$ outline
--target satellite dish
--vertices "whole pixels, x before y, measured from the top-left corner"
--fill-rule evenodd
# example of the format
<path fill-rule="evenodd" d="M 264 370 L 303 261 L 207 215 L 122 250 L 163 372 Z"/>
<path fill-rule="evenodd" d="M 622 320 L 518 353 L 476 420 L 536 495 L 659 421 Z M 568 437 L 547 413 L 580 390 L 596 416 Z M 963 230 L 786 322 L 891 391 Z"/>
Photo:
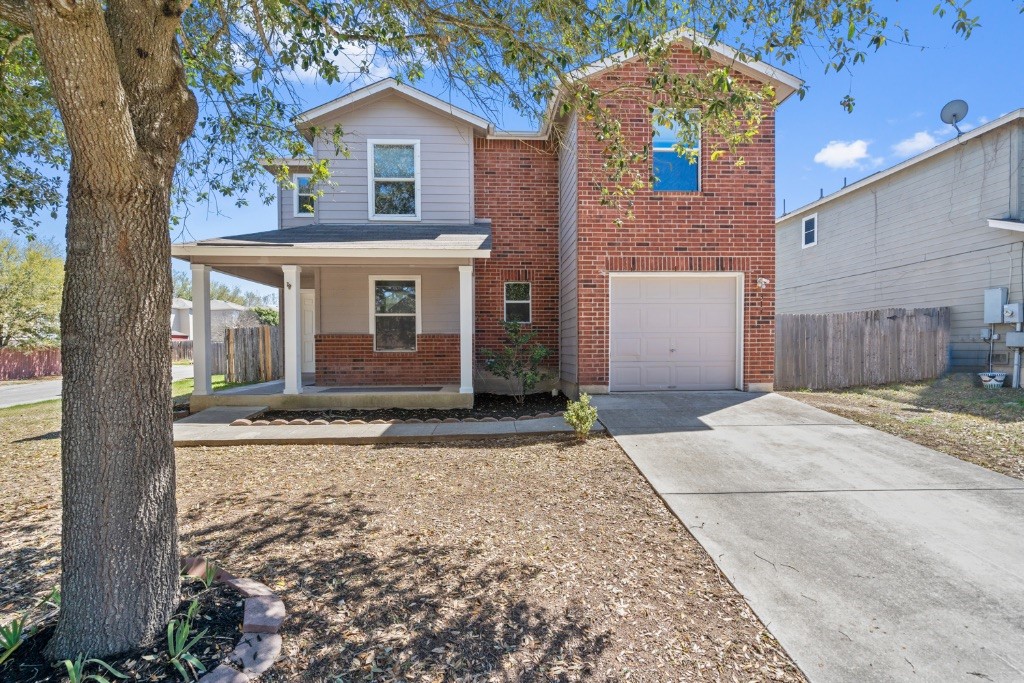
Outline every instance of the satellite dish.
<path fill-rule="evenodd" d="M 957 124 L 965 119 L 968 112 L 968 105 L 964 100 L 956 99 L 946 104 L 942 109 L 940 113 L 940 117 L 943 122 L 953 126 L 957 131 L 959 137 L 962 133 Z"/>

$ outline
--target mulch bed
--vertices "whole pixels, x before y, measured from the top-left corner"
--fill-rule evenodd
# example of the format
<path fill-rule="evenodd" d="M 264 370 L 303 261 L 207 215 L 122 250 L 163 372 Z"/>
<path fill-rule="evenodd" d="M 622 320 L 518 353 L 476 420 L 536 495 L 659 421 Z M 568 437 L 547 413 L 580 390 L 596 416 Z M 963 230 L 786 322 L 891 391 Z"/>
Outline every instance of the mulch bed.
<path fill-rule="evenodd" d="M 553 414 L 566 409 L 567 399 L 564 395 L 553 396 L 548 392 L 527 395 L 523 404 L 518 404 L 512 396 L 482 393 L 475 395 L 473 409 L 405 409 L 395 408 L 364 410 L 352 409 L 330 409 L 289 411 L 281 410 L 269 410 L 252 417 L 251 420 L 300 419 L 348 420 L 360 419 L 368 422 L 372 420 L 401 420 L 416 419 L 423 420 L 452 418 L 456 419 L 494 417 L 492 418 L 533 416 L 539 413 Z"/>
<path fill-rule="evenodd" d="M 177 449 L 178 502 L 182 552 L 214 558 L 237 575 L 259 580 L 284 598 L 290 613 L 282 628 L 283 656 L 260 680 L 293 683 L 489 682 L 608 681 L 803 681 L 801 673 L 702 548 L 654 494 L 612 438 L 594 437 L 582 445 L 570 437 L 511 437 L 506 439 L 415 445 L 243 446 Z M 0 484 L 0 567 L 18 566 L 17 573 L 0 571 L 0 623 L 56 582 L 59 569 L 59 440 L 34 438 L 59 430 L 59 408 L 50 406 L 0 418 L 0 450 L 5 452 L 5 475 Z"/>
<path fill-rule="evenodd" d="M 186 580 L 182 587 L 182 600 L 177 616 L 181 619 L 193 598 L 199 600 L 199 609 L 194 621 L 193 635 L 207 628 L 207 634 L 201 638 L 190 652 L 198 658 L 209 671 L 215 668 L 235 647 L 238 642 L 243 615 L 243 598 L 236 590 L 223 584 L 214 584 L 207 590 L 199 580 Z M 0 679 L 6 683 L 28 683 L 63 682 L 68 680 L 66 668 L 62 663 L 53 664 L 44 657 L 43 650 L 53 633 L 55 624 L 51 621 L 23 643 L 0 668 Z M 166 629 L 154 635 L 152 646 L 102 659 L 130 681 L 156 681 L 181 679 L 168 660 Z M 110 681 L 120 681 L 96 664 L 86 666 L 85 672 L 103 675 Z"/>

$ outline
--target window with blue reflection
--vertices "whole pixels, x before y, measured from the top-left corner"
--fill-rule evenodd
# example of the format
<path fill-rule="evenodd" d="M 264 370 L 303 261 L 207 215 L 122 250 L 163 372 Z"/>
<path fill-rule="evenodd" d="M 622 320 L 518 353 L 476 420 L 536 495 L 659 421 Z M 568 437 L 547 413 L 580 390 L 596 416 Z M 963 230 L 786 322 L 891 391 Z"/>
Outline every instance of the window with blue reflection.
<path fill-rule="evenodd" d="M 652 148 L 653 154 L 653 190 L 661 192 L 697 192 L 700 188 L 700 144 L 699 137 L 692 141 L 692 148 L 687 142 L 679 140 L 679 131 L 671 126 L 655 123 Z M 688 152 L 692 149 L 696 154 L 691 156 Z"/>

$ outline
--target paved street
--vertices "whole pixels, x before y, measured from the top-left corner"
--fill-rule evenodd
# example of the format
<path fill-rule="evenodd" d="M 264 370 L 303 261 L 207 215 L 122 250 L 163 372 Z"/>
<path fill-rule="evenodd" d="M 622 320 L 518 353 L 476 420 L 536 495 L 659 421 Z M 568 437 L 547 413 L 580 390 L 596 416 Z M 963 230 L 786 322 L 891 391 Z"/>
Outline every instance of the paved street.
<path fill-rule="evenodd" d="M 55 379 L 20 382 L 0 382 L 0 408 L 40 402 L 60 398 L 62 383 L 60 378 Z M 175 381 L 193 376 L 193 365 L 173 365 L 172 370 L 172 376 Z"/>

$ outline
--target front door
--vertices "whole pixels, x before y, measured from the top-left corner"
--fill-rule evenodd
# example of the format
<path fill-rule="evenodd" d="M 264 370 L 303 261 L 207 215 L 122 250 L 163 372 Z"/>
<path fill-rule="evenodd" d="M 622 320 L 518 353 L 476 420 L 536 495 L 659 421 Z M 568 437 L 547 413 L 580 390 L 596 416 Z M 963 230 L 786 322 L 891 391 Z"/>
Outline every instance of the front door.
<path fill-rule="evenodd" d="M 301 293 L 302 333 L 302 373 L 315 373 L 315 335 L 316 331 L 315 310 L 315 290 L 305 288 Z"/>

